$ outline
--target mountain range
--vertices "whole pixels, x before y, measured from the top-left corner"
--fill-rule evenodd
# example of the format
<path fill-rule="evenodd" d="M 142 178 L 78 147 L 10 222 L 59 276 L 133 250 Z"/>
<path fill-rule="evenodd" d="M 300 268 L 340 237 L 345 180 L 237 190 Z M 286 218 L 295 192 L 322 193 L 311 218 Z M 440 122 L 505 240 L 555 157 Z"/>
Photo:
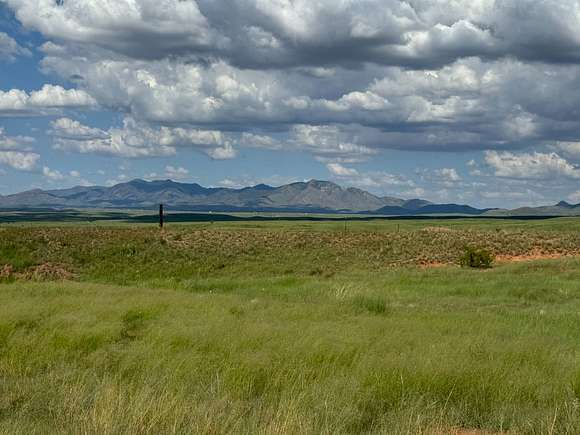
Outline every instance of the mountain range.
<path fill-rule="evenodd" d="M 70 189 L 50 190 L 37 189 L 10 195 L 0 196 L 0 209 L 52 208 L 56 209 L 69 208 L 116 208 L 151 209 L 162 203 L 171 209 L 183 211 L 250 212 L 340 213 L 361 213 L 396 216 L 404 216 L 438 214 L 449 214 L 510 216 L 527 215 L 580 215 L 580 204 L 574 205 L 563 202 L 551 207 L 527 208 L 513 210 L 487 209 L 478 209 L 467 205 L 449 204 L 435 204 L 425 200 L 417 199 L 408 200 L 387 196 L 381 197 L 357 188 L 344 188 L 332 182 L 315 180 L 300 182 L 274 187 L 263 184 L 239 189 L 225 188 L 207 188 L 197 184 L 181 183 L 169 180 L 148 181 L 137 179 L 132 181 L 115 185 L 111 187 L 95 186 L 78 186 Z"/>

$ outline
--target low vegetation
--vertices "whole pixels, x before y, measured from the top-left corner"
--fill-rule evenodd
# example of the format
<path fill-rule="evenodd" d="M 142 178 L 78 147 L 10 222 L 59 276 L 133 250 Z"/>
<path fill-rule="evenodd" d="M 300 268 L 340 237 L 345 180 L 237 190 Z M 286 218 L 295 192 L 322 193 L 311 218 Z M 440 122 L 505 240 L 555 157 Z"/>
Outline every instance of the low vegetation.
<path fill-rule="evenodd" d="M 456 221 L 348 224 L 346 233 L 342 224 L 203 224 L 159 229 L 122 226 L 1 226 L 0 236 L 0 434 L 79 433 L 97 434 L 222 433 L 468 433 L 580 433 L 580 368 L 578 359 L 580 296 L 580 224 L 573 220 L 528 223 Z M 465 246 L 479 246 L 502 260 L 511 256 L 541 258 L 531 262 L 497 261 L 492 270 L 480 271 L 456 266 Z"/>
<path fill-rule="evenodd" d="M 469 246 L 465 248 L 465 251 L 459 260 L 459 264 L 463 267 L 468 267 L 480 269 L 486 269 L 491 268 L 495 259 L 493 254 L 489 251 L 485 249 Z"/>
<path fill-rule="evenodd" d="M 41 278 L 51 272 L 64 277 L 67 273 L 82 281 L 121 284 L 125 285 L 151 283 L 157 286 L 187 286 L 193 281 L 216 276 L 253 277 L 279 275 L 328 277 L 344 271 L 374 271 L 403 266 L 454 265 L 467 246 L 475 246 L 501 258 L 531 255 L 541 256 L 564 256 L 580 254 L 580 225 L 573 219 L 555 220 L 552 228 L 546 221 L 515 225 L 511 222 L 502 223 L 494 221 L 472 223 L 462 221 L 443 226 L 429 221 L 417 223 L 370 222 L 350 223 L 345 232 L 343 224 L 304 223 L 296 224 L 265 223 L 261 224 L 201 224 L 169 227 L 161 231 L 154 227 L 76 225 L 55 227 L 37 226 L 0 226 L 0 258 L 5 265 L 0 274 L 4 279 L 23 274 Z"/>

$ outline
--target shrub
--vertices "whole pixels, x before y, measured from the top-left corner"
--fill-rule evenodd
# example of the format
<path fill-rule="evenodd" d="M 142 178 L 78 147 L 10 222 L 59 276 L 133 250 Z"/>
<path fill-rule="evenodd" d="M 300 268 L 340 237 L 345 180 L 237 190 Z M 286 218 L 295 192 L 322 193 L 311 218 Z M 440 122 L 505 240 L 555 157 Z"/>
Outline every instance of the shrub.
<path fill-rule="evenodd" d="M 480 248 L 470 247 L 466 247 L 465 251 L 459 260 L 459 264 L 463 267 L 469 267 L 473 268 L 484 269 L 491 268 L 494 261 L 494 257 L 492 253 L 486 249 Z"/>

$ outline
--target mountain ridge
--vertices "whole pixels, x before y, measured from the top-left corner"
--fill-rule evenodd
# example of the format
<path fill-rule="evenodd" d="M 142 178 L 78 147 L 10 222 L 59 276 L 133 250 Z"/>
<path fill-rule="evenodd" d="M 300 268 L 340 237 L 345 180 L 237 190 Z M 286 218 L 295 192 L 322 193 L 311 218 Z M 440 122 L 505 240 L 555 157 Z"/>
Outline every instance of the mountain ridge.
<path fill-rule="evenodd" d="M 580 215 L 580 204 L 575 205 L 562 201 L 553 206 L 532 208 L 528 207 L 513 210 L 491 209 L 481 209 L 461 204 L 437 204 L 421 199 L 405 199 L 388 196 L 379 196 L 355 187 L 343 187 L 330 181 L 314 180 L 292 183 L 276 187 L 263 184 L 236 189 L 224 187 L 204 187 L 197 183 L 183 183 L 171 180 L 151 180 L 136 179 L 108 187 L 102 186 L 76 186 L 71 188 L 47 190 L 35 189 L 10 195 L 0 196 L 0 209 L 53 208 L 114 208 L 151 209 L 162 203 L 175 210 L 183 211 L 248 212 L 349 213 L 401 216 L 446 214 L 504 216 L 533 215 Z"/>

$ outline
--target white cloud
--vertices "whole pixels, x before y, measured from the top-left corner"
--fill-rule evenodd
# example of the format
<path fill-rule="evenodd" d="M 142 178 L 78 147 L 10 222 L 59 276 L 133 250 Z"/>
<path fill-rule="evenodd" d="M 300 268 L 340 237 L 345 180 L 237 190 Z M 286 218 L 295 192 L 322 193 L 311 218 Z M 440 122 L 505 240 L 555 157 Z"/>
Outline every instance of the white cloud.
<path fill-rule="evenodd" d="M 343 132 L 338 126 L 323 126 L 295 125 L 292 132 L 293 137 L 289 144 L 296 149 L 307 151 L 315 156 L 321 161 L 327 162 L 346 161 L 354 162 L 366 160 L 371 156 L 376 155 L 378 151 L 361 144 L 356 143 L 357 138 L 352 136 L 347 132 Z"/>
<path fill-rule="evenodd" d="M 283 144 L 279 141 L 270 136 L 251 134 L 253 133 L 243 133 L 240 139 L 240 145 L 247 147 L 254 148 L 274 150 L 279 150 L 283 149 Z"/>
<path fill-rule="evenodd" d="M 59 118 L 51 123 L 52 129 L 50 132 L 55 136 L 62 139 L 75 139 L 79 140 L 83 139 L 87 140 L 102 139 L 106 139 L 109 135 L 104 131 L 97 128 L 93 128 L 83 125 L 78 121 L 67 118 Z"/>
<path fill-rule="evenodd" d="M 509 152 L 486 151 L 485 156 L 485 161 L 494 171 L 495 176 L 500 177 L 526 179 L 548 179 L 556 177 L 565 177 L 573 179 L 580 179 L 580 169 L 567 161 L 556 153 L 538 153 L 540 152 L 516 154 Z"/>
<path fill-rule="evenodd" d="M 228 138 L 219 131 L 163 127 L 155 129 L 144 123 L 140 123 L 131 118 L 124 118 L 123 128 L 112 128 L 106 131 L 84 125 L 77 121 L 67 118 L 60 118 L 52 123 L 52 129 L 48 132 L 55 137 L 54 147 L 60 150 L 73 152 L 101 154 L 132 158 L 175 155 L 177 147 L 184 147 L 196 149 L 214 159 L 227 159 L 235 157 L 236 153 Z"/>
<path fill-rule="evenodd" d="M 6 165 L 13 168 L 17 170 L 26 171 L 30 171 L 35 169 L 40 158 L 39 154 L 27 152 L 5 151 L 0 151 L 0 165 Z"/>
<path fill-rule="evenodd" d="M 52 170 L 48 167 L 44 165 L 42 173 L 44 177 L 52 181 L 60 181 L 64 179 L 65 178 L 63 174 L 60 171 L 56 170 Z"/>
<path fill-rule="evenodd" d="M 462 179 L 454 168 L 441 168 L 443 169 L 438 169 L 433 172 L 436 178 L 445 183 L 455 183 L 461 181 Z"/>
<path fill-rule="evenodd" d="M 13 61 L 17 56 L 24 55 L 29 56 L 31 52 L 27 49 L 22 47 L 12 38 L 4 32 L 0 32 L 0 60 L 4 60 Z"/>
<path fill-rule="evenodd" d="M 327 167 L 330 173 L 335 176 L 342 177 L 351 177 L 358 176 L 359 174 L 357 170 L 353 168 L 348 168 L 344 166 L 339 163 L 328 163 Z"/>
<path fill-rule="evenodd" d="M 208 149 L 205 152 L 208 156 L 215 160 L 226 160 L 235 158 L 237 155 L 237 151 L 229 144 L 224 145 L 226 146 Z"/>
<path fill-rule="evenodd" d="M 72 45 L 61 48 L 63 52 L 51 48 L 43 62 L 45 69 L 64 78 L 79 77 L 79 85 L 96 99 L 101 106 L 128 114 L 140 122 L 241 131 L 251 136 L 239 140 L 240 145 L 271 149 L 292 149 L 297 145 L 254 133 L 258 131 L 277 131 L 292 135 L 301 126 L 317 129 L 359 130 L 342 141 L 376 151 L 383 148 L 430 150 L 502 149 L 540 143 L 548 136 L 563 134 L 570 136 L 570 129 L 576 130 L 573 113 L 580 100 L 580 91 L 576 91 L 580 67 L 575 65 L 551 65 L 525 62 L 508 58 L 491 61 L 474 58 L 462 58 L 444 66 L 431 69 L 388 67 L 367 67 L 355 72 L 337 66 L 334 79 L 320 79 L 305 75 L 301 70 L 239 69 L 222 59 L 205 64 L 168 59 L 150 60 L 120 58 L 96 49 L 89 55 Z M 531 82 L 543 84 L 532 89 L 523 85 Z M 571 133 L 580 137 L 580 130 Z"/>
<path fill-rule="evenodd" d="M 165 167 L 165 176 L 170 179 L 174 180 L 178 180 L 185 179 L 189 177 L 189 172 L 190 171 L 185 168 L 181 167 L 176 167 L 169 165 Z M 157 177 L 153 177 L 151 178 L 155 178 Z"/>
<path fill-rule="evenodd" d="M 105 131 L 82 125 L 76 121 L 59 119 L 53 123 L 51 132 L 55 137 L 54 148 L 63 151 L 85 154 L 97 154 L 131 158 L 171 155 L 175 154 L 175 149 L 173 148 L 152 143 L 147 140 L 147 130 L 142 131 L 135 127 L 132 121 L 126 120 L 124 128 Z"/>
<path fill-rule="evenodd" d="M 28 115 L 42 115 L 56 113 L 62 109 L 70 109 L 89 108 L 96 105 L 95 99 L 86 92 L 82 90 L 74 89 L 65 89 L 60 86 L 46 84 L 39 90 L 28 93 L 18 89 L 14 89 L 7 91 L 0 90 L 0 116 L 12 116 L 21 114 Z"/>
<path fill-rule="evenodd" d="M 29 151 L 31 146 L 35 141 L 34 137 L 24 136 L 17 136 L 11 137 L 6 135 L 4 127 L 0 127 L 0 150 L 12 150 Z"/>
<path fill-rule="evenodd" d="M 87 107 L 94 106 L 96 103 L 93 97 L 92 97 L 83 90 L 73 89 L 65 89 L 60 86 L 45 84 L 40 90 L 31 92 L 29 99 L 29 104 L 34 107 L 60 108 L 73 107 Z"/>

